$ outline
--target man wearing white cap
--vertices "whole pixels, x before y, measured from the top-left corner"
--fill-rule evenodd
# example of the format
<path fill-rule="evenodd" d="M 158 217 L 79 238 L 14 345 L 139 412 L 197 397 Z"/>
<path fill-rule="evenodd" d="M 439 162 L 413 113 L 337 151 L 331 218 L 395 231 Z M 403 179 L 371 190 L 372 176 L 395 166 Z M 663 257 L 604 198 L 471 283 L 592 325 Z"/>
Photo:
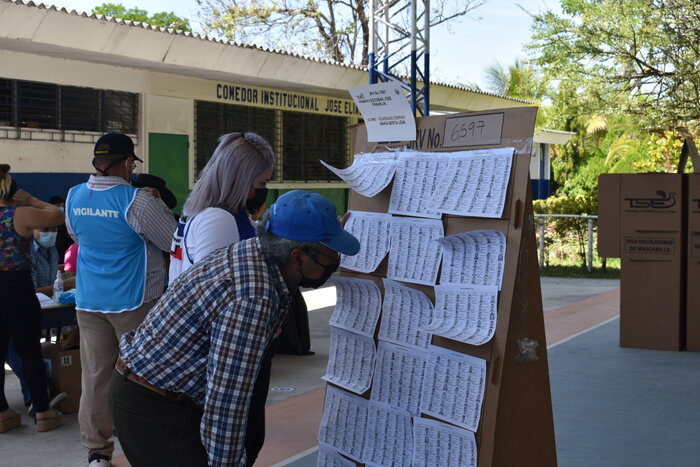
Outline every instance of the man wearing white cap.
<path fill-rule="evenodd" d="M 261 221 L 257 237 L 215 251 L 182 274 L 168 289 L 139 328 L 123 335 L 120 345 L 121 355 L 115 366 L 110 392 L 115 423 L 124 452 L 132 465 L 205 466 L 244 466 L 246 462 L 244 443 L 247 416 L 254 383 L 264 354 L 283 322 L 289 308 L 291 293 L 299 287 L 320 287 L 340 265 L 340 254 L 355 255 L 359 250 L 359 241 L 339 225 L 334 205 L 317 193 L 296 190 L 283 194 L 270 209 L 269 219 Z"/>

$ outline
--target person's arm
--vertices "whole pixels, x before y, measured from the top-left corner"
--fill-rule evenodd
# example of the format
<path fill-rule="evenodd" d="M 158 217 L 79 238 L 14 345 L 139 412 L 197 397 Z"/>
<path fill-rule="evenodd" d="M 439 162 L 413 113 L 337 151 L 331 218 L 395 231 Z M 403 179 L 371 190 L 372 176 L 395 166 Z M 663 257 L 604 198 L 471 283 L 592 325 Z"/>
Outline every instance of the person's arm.
<path fill-rule="evenodd" d="M 64 222 L 64 213 L 57 207 L 39 200 L 20 188 L 12 198 L 20 206 L 15 211 L 13 219 L 14 228 L 19 235 L 26 238 L 31 236 L 33 229 L 58 226 Z"/>
<path fill-rule="evenodd" d="M 136 194 L 133 202 L 127 213 L 127 221 L 137 233 L 163 251 L 170 251 L 173 232 L 177 229 L 177 224 L 172 213 L 161 199 L 155 198 L 147 189 L 139 189 Z"/>
<path fill-rule="evenodd" d="M 266 345 L 271 338 L 272 331 L 270 321 L 271 305 L 267 300 L 237 300 L 226 309 L 211 325 L 205 405 L 201 425 L 201 437 L 209 458 L 209 466 L 245 466 L 244 443 L 247 418 L 255 380 L 261 363 Z"/>

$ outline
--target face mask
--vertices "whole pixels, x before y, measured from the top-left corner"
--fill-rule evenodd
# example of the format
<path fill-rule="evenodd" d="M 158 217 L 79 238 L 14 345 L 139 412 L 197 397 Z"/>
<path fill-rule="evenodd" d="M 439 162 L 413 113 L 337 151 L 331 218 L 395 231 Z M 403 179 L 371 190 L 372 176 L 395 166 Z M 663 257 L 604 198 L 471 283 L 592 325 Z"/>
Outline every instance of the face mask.
<path fill-rule="evenodd" d="M 339 263 L 335 263 L 328 265 L 322 265 L 310 256 L 313 261 L 324 269 L 324 274 L 318 279 L 312 279 L 305 277 L 302 272 L 302 279 L 299 284 L 301 286 L 307 288 L 311 288 L 315 289 L 318 288 L 327 282 L 327 281 L 331 276 L 339 267 Z"/>
<path fill-rule="evenodd" d="M 268 188 L 255 188 L 255 194 L 253 198 L 246 200 L 246 210 L 250 212 L 254 213 L 265 203 L 268 192 Z"/>
<path fill-rule="evenodd" d="M 39 239 L 36 241 L 44 248 L 50 248 L 54 246 L 56 242 L 57 232 L 39 232 Z"/>

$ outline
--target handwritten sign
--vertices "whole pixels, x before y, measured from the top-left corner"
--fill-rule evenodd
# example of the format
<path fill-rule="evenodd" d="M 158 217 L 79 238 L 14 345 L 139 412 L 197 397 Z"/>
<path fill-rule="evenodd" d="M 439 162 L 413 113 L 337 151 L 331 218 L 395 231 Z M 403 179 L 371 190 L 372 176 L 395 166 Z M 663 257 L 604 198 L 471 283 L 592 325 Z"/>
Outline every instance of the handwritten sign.
<path fill-rule="evenodd" d="M 503 126 L 504 113 L 492 113 L 494 114 L 474 115 L 459 117 L 447 118 L 445 121 L 445 126 L 443 147 L 461 147 L 472 146 L 495 145 L 500 144 Z"/>
<path fill-rule="evenodd" d="M 412 141 L 416 139 L 416 133 L 415 118 L 401 87 L 398 82 L 386 82 L 352 88 L 349 91 L 365 121 L 367 130 L 368 142 Z"/>

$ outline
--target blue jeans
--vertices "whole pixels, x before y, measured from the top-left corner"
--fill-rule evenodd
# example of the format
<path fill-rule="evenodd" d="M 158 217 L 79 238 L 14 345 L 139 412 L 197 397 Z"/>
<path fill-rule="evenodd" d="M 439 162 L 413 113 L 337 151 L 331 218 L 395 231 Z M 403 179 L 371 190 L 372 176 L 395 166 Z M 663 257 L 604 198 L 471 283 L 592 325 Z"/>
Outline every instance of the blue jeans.
<path fill-rule="evenodd" d="M 31 396 L 26 382 L 24 377 L 22 361 L 17 352 L 14 342 L 11 338 L 9 341 L 6 359 L 7 364 L 9 365 L 15 375 L 19 380 L 25 406 L 29 406 L 31 403 Z"/>

